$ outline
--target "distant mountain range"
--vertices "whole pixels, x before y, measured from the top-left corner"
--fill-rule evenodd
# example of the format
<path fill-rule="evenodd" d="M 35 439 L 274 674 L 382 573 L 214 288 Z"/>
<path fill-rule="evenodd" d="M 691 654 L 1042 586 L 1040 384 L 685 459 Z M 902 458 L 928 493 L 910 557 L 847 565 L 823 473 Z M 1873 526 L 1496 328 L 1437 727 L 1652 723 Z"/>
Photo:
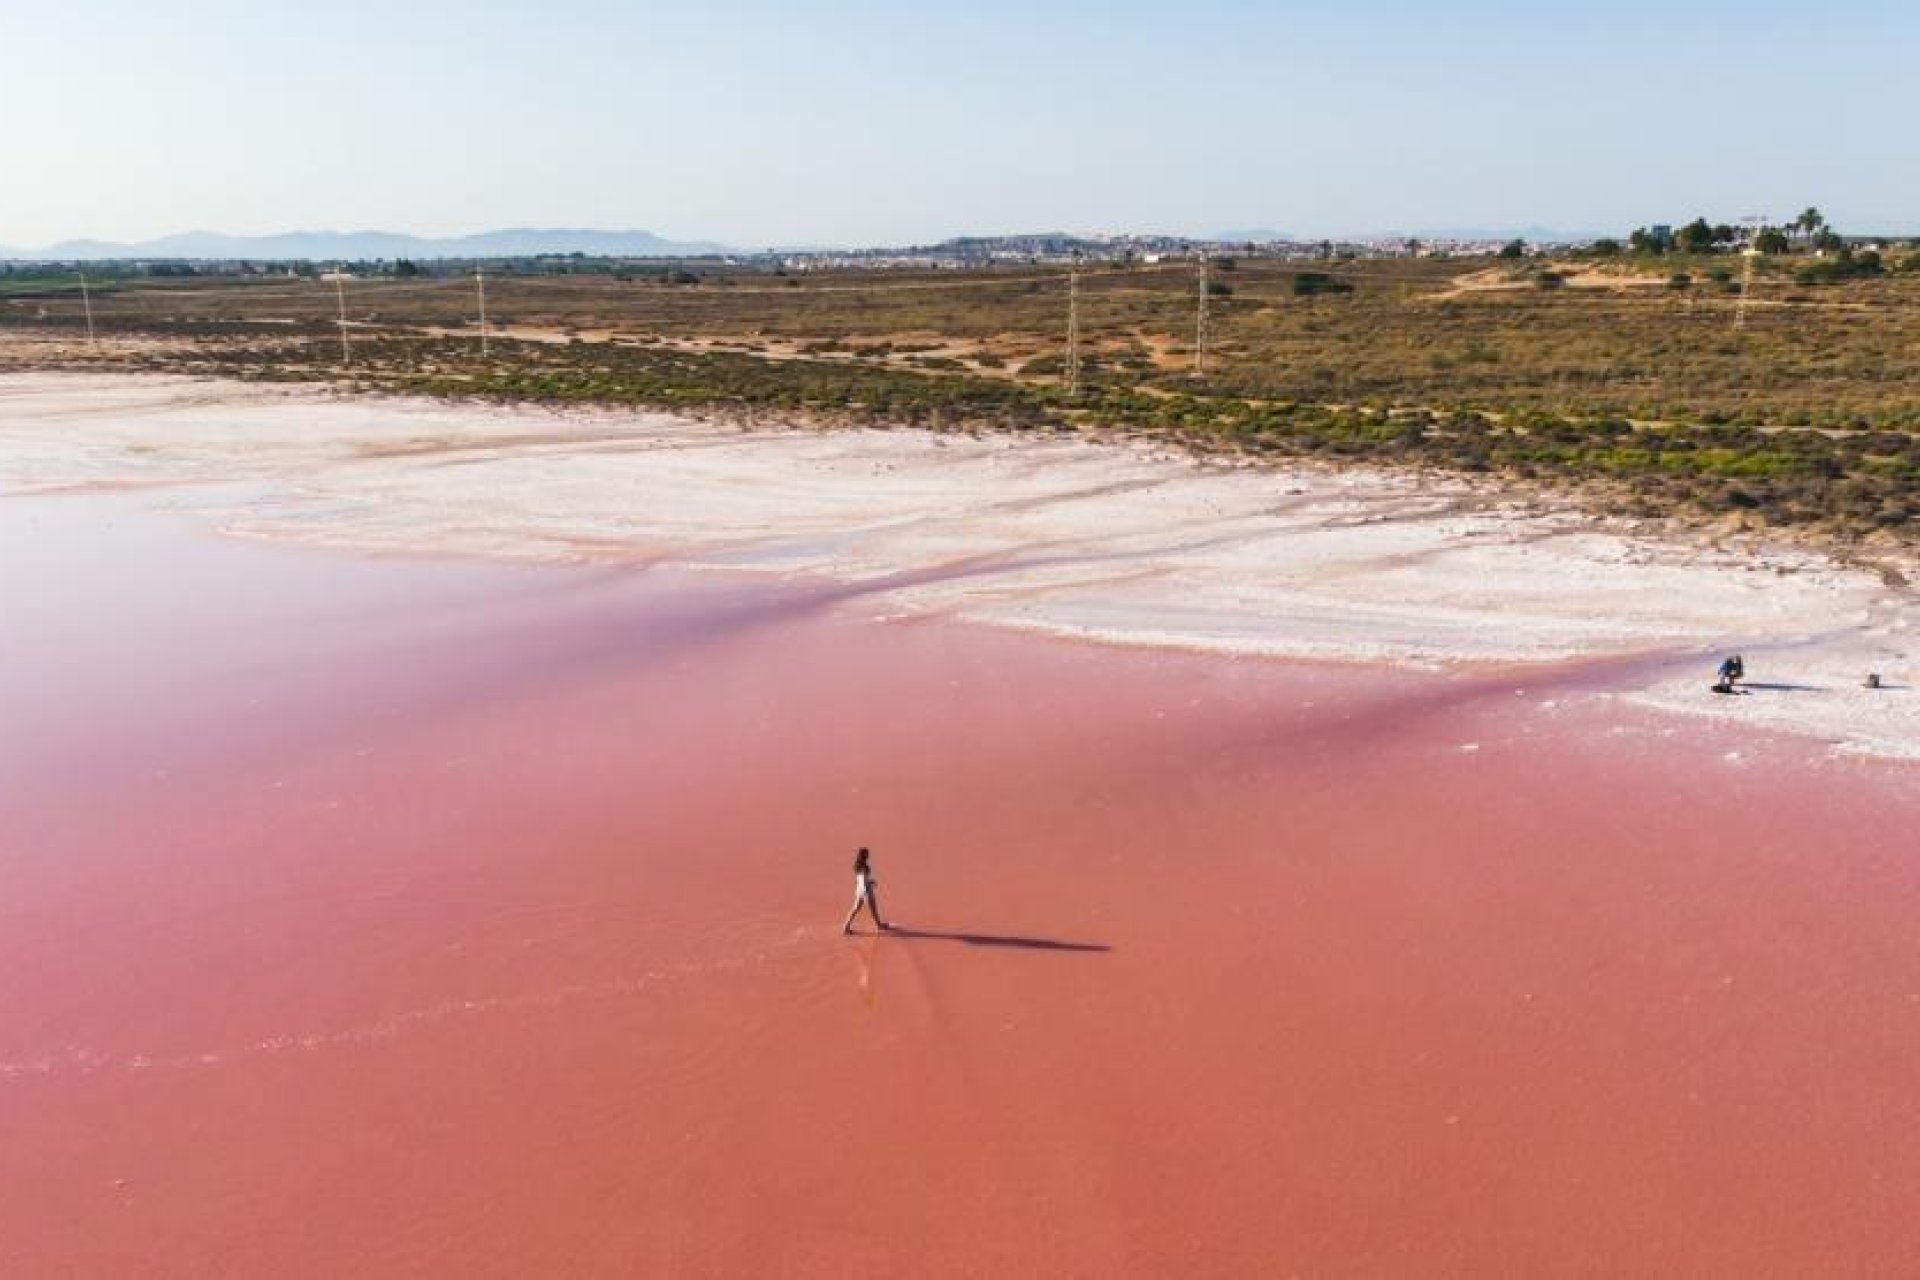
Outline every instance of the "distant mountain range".
<path fill-rule="evenodd" d="M 679 257 L 726 253 L 726 246 L 708 242 L 676 242 L 645 231 L 514 228 L 456 237 L 425 237 L 379 231 L 300 231 L 261 236 L 236 236 L 210 231 L 192 231 L 140 242 L 122 243 L 76 239 L 30 251 L 0 246 L 0 259 L 50 260 L 167 259 L 360 261 L 377 259 L 496 258 L 578 253 L 609 257 Z"/>
<path fill-rule="evenodd" d="M 455 237 L 428 237 L 381 231 L 298 231 L 262 236 L 236 236 L 203 229 L 137 242 L 71 240 L 33 250 L 0 247 L 0 260 L 89 261 L 140 259 L 287 261 L 300 260 L 317 262 L 416 259 L 491 259 L 579 253 L 595 257 L 694 257 L 738 252 L 727 246 L 709 241 L 673 241 L 644 230 L 610 230 L 513 228 Z M 1518 228 L 1456 228 L 1377 232 L 1329 238 L 1344 241 L 1378 241 L 1409 238 L 1484 242 L 1520 238 L 1535 243 L 1567 243 L 1592 240 L 1597 234 L 1531 226 Z M 1320 239 L 1265 229 L 1223 231 L 1207 239 L 1217 243 L 1311 242 Z M 1064 232 L 1037 236 L 966 237 L 948 244 L 1071 241 Z M 1181 237 L 1145 237 L 1174 240 Z"/>

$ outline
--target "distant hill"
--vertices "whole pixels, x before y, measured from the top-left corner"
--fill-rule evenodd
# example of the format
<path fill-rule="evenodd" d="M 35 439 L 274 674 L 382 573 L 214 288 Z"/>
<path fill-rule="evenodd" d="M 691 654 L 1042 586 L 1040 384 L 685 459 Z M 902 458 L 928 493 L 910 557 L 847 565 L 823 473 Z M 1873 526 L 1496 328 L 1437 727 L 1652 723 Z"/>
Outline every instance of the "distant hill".
<path fill-rule="evenodd" d="M 725 246 L 709 242 L 673 242 L 647 231 L 512 228 L 456 237 L 424 237 L 372 230 L 355 232 L 301 231 L 262 236 L 236 236 L 208 231 L 192 231 L 140 242 L 124 243 L 74 239 L 33 251 L 0 247 L 0 259 L 63 260 L 152 259 L 342 260 L 518 257 L 574 253 L 612 257 L 667 257 L 696 256 L 729 252 Z"/>

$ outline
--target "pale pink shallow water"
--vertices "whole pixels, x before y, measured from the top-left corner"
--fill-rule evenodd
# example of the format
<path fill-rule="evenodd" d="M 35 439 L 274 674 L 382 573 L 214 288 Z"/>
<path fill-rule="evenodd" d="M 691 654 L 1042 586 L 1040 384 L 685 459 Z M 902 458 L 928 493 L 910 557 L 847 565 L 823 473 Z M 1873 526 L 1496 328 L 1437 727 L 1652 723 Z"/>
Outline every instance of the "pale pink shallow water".
<path fill-rule="evenodd" d="M 1920 860 L 1916 771 L 1616 709 L 1593 671 L 1422 677 L 1099 648 L 935 623 L 874 623 L 853 592 L 611 571 L 370 560 L 218 539 L 138 498 L 0 501 L 0 1272 L 8 1275 L 1893 1274 L 1920 1256 Z M 874 845 L 885 905 L 922 936 L 842 940 L 852 845 Z"/>

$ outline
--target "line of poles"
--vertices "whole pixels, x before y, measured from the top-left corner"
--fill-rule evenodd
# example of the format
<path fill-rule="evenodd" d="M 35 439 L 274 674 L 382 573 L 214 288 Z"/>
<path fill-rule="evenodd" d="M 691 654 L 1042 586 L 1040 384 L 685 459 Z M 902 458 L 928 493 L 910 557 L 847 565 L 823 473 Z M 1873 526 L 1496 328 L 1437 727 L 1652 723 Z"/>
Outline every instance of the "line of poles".
<path fill-rule="evenodd" d="M 351 366 L 351 357 L 345 288 L 347 273 L 343 270 L 337 270 L 331 275 L 336 286 L 337 304 L 337 321 L 341 346 L 341 362 L 343 368 Z M 478 322 L 479 352 L 484 360 L 489 356 L 489 343 L 484 274 L 482 270 L 476 269 L 474 273 Z"/>
<path fill-rule="evenodd" d="M 848 293 L 869 294 L 1026 287 L 1057 282 L 1065 282 L 1067 298 L 1066 348 L 1062 380 L 1070 398 L 1080 395 L 1084 373 L 1081 270 L 1077 263 L 1066 272 L 976 279 L 874 282 L 867 284 L 808 286 L 807 294 Z M 1193 266 L 1196 283 L 1191 377 L 1205 379 L 1209 355 L 1211 282 L 1209 259 L 1204 255 L 1191 262 L 1127 266 L 1127 275 L 1161 274 Z M 342 368 L 352 366 L 352 349 L 346 292 L 347 272 L 341 267 L 330 274 L 336 293 L 336 318 Z M 1746 248 L 1734 319 L 1736 330 L 1746 325 L 1758 254 L 1750 240 Z M 479 351 L 483 359 L 491 354 L 484 269 L 476 268 L 473 273 Z M 83 270 L 78 273 L 89 346 L 98 344 L 89 280 Z M 447 282 L 435 280 L 413 284 L 382 283 L 381 293 L 441 291 Z M 793 296 L 791 288 L 755 288 L 730 287 L 717 298 L 759 293 Z M 1345 279 L 1403 279 L 1382 274 L 1332 268 L 1323 273 Z M 1108 294 L 1150 292 L 1122 289 L 1105 290 Z"/>
<path fill-rule="evenodd" d="M 87 339 L 89 347 L 97 347 L 97 340 L 90 298 L 90 293 L 86 276 L 83 271 L 78 273 L 86 324 Z"/>

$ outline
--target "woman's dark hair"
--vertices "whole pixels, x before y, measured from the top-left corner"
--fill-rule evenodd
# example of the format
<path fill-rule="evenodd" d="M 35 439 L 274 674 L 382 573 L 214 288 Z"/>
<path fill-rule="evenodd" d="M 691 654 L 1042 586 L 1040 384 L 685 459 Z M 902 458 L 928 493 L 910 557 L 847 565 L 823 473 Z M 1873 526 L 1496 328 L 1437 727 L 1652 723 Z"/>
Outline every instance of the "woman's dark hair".
<path fill-rule="evenodd" d="M 858 871 L 867 865 L 869 858 L 869 850 L 865 846 L 858 849 L 853 866 L 854 870 Z"/>

